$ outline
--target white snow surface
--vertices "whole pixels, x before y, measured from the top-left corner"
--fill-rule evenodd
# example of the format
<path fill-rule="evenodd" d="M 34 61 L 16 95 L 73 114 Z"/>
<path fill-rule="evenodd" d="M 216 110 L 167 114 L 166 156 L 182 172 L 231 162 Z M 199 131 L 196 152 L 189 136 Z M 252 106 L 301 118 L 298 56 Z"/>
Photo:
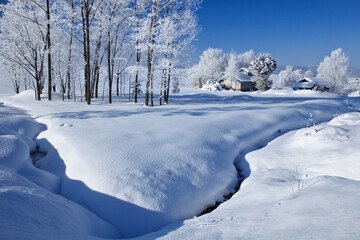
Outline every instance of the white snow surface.
<path fill-rule="evenodd" d="M 103 220 L 114 226 L 119 233 L 113 229 L 107 233 L 121 237 L 134 237 L 155 231 L 167 224 L 175 222 L 147 238 L 160 237 L 171 228 L 172 233 L 165 236 L 171 238 L 195 237 L 200 239 L 206 236 L 210 238 L 237 238 L 233 231 L 239 231 L 246 234 L 265 213 L 278 205 L 273 193 L 288 191 L 296 180 L 296 165 L 302 171 L 307 165 L 288 163 L 286 158 L 276 154 L 265 161 L 260 154 L 255 166 L 246 154 L 246 162 L 241 156 L 265 145 L 271 140 L 288 131 L 305 127 L 310 123 L 328 121 L 337 115 L 352 111 L 359 101 L 356 97 L 349 99 L 334 98 L 332 94 L 307 92 L 297 93 L 272 90 L 266 93 L 212 92 L 182 89 L 180 95 L 172 96 L 169 105 L 150 108 L 141 105 L 129 104 L 118 98 L 111 106 L 95 100 L 89 107 L 80 102 L 62 102 L 59 95 L 52 101 L 34 102 L 34 91 L 26 91 L 16 96 L 1 99 L 6 104 L 24 109 L 40 123 L 41 128 L 25 127 L 31 140 L 39 133 L 35 142 L 47 156 L 36 162 L 36 166 L 48 172 L 43 172 L 48 182 L 35 180 L 41 175 L 35 167 L 26 175 L 16 172 L 17 166 L 11 167 L 12 171 L 34 182 L 41 188 L 61 195 L 89 210 Z M 309 193 L 310 198 L 303 196 L 306 201 L 316 200 L 333 193 L 324 189 L 333 183 L 348 186 L 337 191 L 345 198 L 347 191 L 354 193 L 354 189 L 359 189 L 356 181 L 329 177 L 320 177 L 321 181 L 307 190 L 294 192 L 299 195 L 318 187 L 315 198 Z M 230 192 L 237 182 L 237 173 L 234 163 L 250 175 L 236 195 L 212 213 L 182 223 L 177 221 L 195 216 Z M 223 220 L 211 222 L 218 226 L 209 231 L 205 218 L 221 214 Z M 265 233 L 274 218 L 265 218 L 264 228 L 253 232 L 255 238 Z M 320 176 L 322 169 L 314 167 L 306 170 L 310 179 Z M 4 123 L 11 122 L 12 114 L 6 113 L 0 118 Z M 19 149 L 16 144 L 5 138 L 9 145 L 4 149 Z M 94 236 L 102 237 L 105 227 L 112 228 L 104 224 Z M 15 157 L 5 154 L 4 166 Z M 29 142 L 29 149 L 24 149 L 22 158 L 35 146 Z M 235 225 L 219 223 L 229 218 Z M 289 212 L 284 209 L 279 216 L 286 217 Z M 249 219 L 248 228 L 241 223 L 245 219 Z M 348 167 L 340 169 L 348 177 Z M 359 216 L 359 211 L 354 211 L 350 217 Z M 347 162 L 352 163 L 357 151 Z M 301 211 L 300 207 L 292 206 L 296 211 Z M 254 215 L 249 214 L 259 207 Z M 284 162 L 286 167 L 278 169 Z M 341 165 L 334 162 L 334 168 Z M 288 236 L 293 236 L 291 228 Z M 283 193 L 280 198 L 289 196 Z M 306 202 L 294 202 L 301 205 Z M 245 166 L 250 162 L 250 169 Z M 19 126 L 27 125 L 19 122 Z M 270 165 L 268 172 L 266 164 Z"/>
<path fill-rule="evenodd" d="M 39 131 L 46 130 L 45 126 L 32 120 L 23 112 L 13 108 L 0 105 L 0 239 L 91 239 L 98 237 L 111 238 L 119 235 L 116 229 L 110 224 L 105 222 L 81 206 L 72 202 L 57 194 L 61 188 L 60 179 L 54 175 L 34 167 L 31 163 L 30 152 L 36 151 L 36 145 L 34 141 Z"/>
<path fill-rule="evenodd" d="M 360 196 L 360 112 L 353 112 L 337 116 L 329 122 L 295 131 L 290 132 L 276 139 L 260 150 L 254 151 L 237 160 L 248 177 L 243 183 L 240 190 L 228 201 L 224 203 L 211 213 L 184 221 L 172 224 L 157 232 L 144 236 L 138 239 L 360 239 L 360 208 L 359 204 Z"/>

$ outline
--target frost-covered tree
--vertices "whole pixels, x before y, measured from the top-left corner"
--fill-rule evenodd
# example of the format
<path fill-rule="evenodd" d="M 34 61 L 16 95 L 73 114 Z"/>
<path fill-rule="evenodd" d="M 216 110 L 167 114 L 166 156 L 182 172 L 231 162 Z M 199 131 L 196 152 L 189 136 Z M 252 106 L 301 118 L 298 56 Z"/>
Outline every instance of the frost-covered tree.
<path fill-rule="evenodd" d="M 348 79 L 348 74 L 349 58 L 345 54 L 341 48 L 331 51 L 331 56 L 326 56 L 317 69 L 318 73 L 317 77 L 321 78 L 331 84 L 331 90 L 337 92 L 341 92 Z"/>
<path fill-rule="evenodd" d="M 315 77 L 315 73 L 314 75 L 313 71 L 309 70 L 307 70 L 304 75 L 304 77 L 311 78 Z"/>
<path fill-rule="evenodd" d="M 242 68 L 249 67 L 254 58 L 254 52 L 252 49 L 248 51 L 240 54 L 237 57 L 238 63 L 240 68 Z"/>
<path fill-rule="evenodd" d="M 65 99 L 66 92 L 68 100 L 74 93 L 75 80 L 86 82 L 80 86 L 85 88 L 85 93 L 87 104 L 91 104 L 91 98 L 98 97 L 99 86 L 103 85 L 103 93 L 107 87 L 110 103 L 112 94 L 112 84 L 116 76 L 117 94 L 124 92 L 125 82 L 122 76 L 128 75 L 136 76 L 134 85 L 129 77 L 129 87 L 139 88 L 140 82 L 140 73 L 146 65 L 148 70 L 146 75 L 147 87 L 145 104 L 153 103 L 154 74 L 157 69 L 164 69 L 166 74 L 162 84 L 161 94 L 167 104 L 171 86 L 170 82 L 173 76 L 173 68 L 179 55 L 183 53 L 195 37 L 198 31 L 197 17 L 195 13 L 199 6 L 201 0 L 56 0 L 10 0 L 7 4 L 1 7 L 2 14 L 0 21 L 1 62 L 6 66 L 18 65 L 33 76 L 37 99 L 39 99 L 45 86 L 45 78 L 49 83 L 49 99 L 51 99 L 51 87 L 58 86 Z M 131 64 L 136 66 L 135 74 L 126 70 Z M 17 68 L 10 68 L 10 72 L 19 77 Z M 137 102 L 137 95 L 140 91 L 133 90 Z M 79 74 L 83 74 L 83 78 L 79 78 Z"/>
<path fill-rule="evenodd" d="M 224 76 L 227 78 L 240 78 L 240 72 L 241 68 L 249 67 L 254 56 L 254 50 L 250 50 L 248 51 L 240 54 L 236 54 L 235 52 L 230 53 L 227 57 L 227 64 L 224 72 Z"/>
<path fill-rule="evenodd" d="M 137 103 L 138 99 L 138 95 L 141 84 L 140 83 L 139 75 L 141 67 L 140 62 L 141 64 L 141 58 L 142 54 L 145 50 L 144 48 L 144 44 L 146 40 L 147 30 L 144 26 L 146 22 L 146 13 L 148 6 L 149 1 L 145 0 L 134 0 L 133 7 L 133 15 L 129 18 L 132 25 L 133 30 L 130 36 L 130 41 L 132 42 L 135 49 L 135 58 L 136 62 L 133 67 L 129 67 L 135 71 L 134 92 L 134 102 Z"/>
<path fill-rule="evenodd" d="M 83 55 L 85 64 L 84 68 L 85 86 L 85 93 L 87 104 L 90 105 L 91 103 L 91 96 L 92 98 L 91 91 L 91 38 L 92 40 L 91 32 L 95 17 L 100 7 L 104 0 L 81 0 L 81 18 L 83 38 L 82 42 L 83 44 Z"/>
<path fill-rule="evenodd" d="M 295 82 L 299 80 L 304 77 L 304 75 L 301 69 L 298 69 L 294 71 L 294 80 Z"/>
<path fill-rule="evenodd" d="M 270 76 L 272 73 L 277 67 L 276 61 L 274 59 L 273 60 L 269 54 L 265 54 L 261 53 L 256 57 L 255 56 L 255 60 L 251 62 L 251 67 L 253 75 L 254 73 L 254 77 L 256 84 L 256 88 L 261 91 L 265 91 L 271 88 L 272 82 L 270 79 Z"/>
<path fill-rule="evenodd" d="M 229 56 L 227 60 L 227 65 L 224 72 L 224 77 L 229 78 L 239 78 L 240 74 L 240 63 L 238 55 L 236 55 L 233 51 Z"/>
<path fill-rule="evenodd" d="M 10 0 L 7 4 L 2 6 L 3 17 L 0 20 L 0 31 L 1 35 L 0 40 L 2 48 L 0 53 L 8 65 L 16 64 L 22 68 L 33 77 L 37 100 L 41 100 L 41 94 L 44 88 L 46 74 L 45 69 L 46 65 L 46 54 L 48 49 L 47 44 L 47 25 L 48 21 L 45 14 L 43 3 L 40 6 L 31 0 Z"/>
<path fill-rule="evenodd" d="M 285 67 L 287 68 L 279 73 L 279 78 L 276 84 L 276 87 L 281 88 L 287 87 L 291 87 L 295 82 L 296 81 L 295 78 L 293 68 L 294 67 L 290 66 L 291 65 Z"/>
<path fill-rule="evenodd" d="M 281 71 L 279 74 L 279 78 L 277 82 L 276 83 L 276 87 L 281 88 L 288 87 L 292 87 L 295 83 L 297 81 L 304 77 L 304 74 L 303 74 L 301 69 L 298 69 L 294 71 L 292 66 L 288 65 L 285 70 Z"/>
<path fill-rule="evenodd" d="M 74 57 L 80 58 L 73 53 L 80 46 L 74 44 L 76 30 L 75 25 L 76 15 L 80 14 L 76 11 L 75 4 L 75 0 L 63 0 L 57 1 L 53 4 L 53 9 L 56 9 L 55 14 L 52 14 L 51 37 L 53 80 L 53 85 L 57 84 L 64 100 L 66 95 L 69 100 L 73 94 L 73 90 L 75 70 L 80 66 L 80 61 L 73 61 Z"/>
<path fill-rule="evenodd" d="M 194 81 L 194 86 L 200 87 L 207 82 L 213 83 L 223 77 L 226 66 L 226 59 L 221 49 L 208 48 L 208 49 L 204 51 L 200 57 L 199 63 L 193 67 L 190 71 L 192 72 L 192 77 Z"/>
<path fill-rule="evenodd" d="M 104 0 L 103 2 L 101 18 L 102 26 L 105 29 L 106 43 L 105 45 L 107 58 L 108 90 L 109 104 L 113 103 L 112 102 L 112 86 L 114 75 L 115 61 L 119 60 L 119 56 L 121 49 L 123 45 L 123 41 L 126 36 L 128 32 L 129 23 L 128 22 L 130 13 L 129 4 L 129 0 Z"/>
<path fill-rule="evenodd" d="M 160 100 L 162 95 L 166 104 L 168 102 L 170 91 L 170 83 L 174 73 L 173 68 L 179 55 L 183 53 L 190 44 L 195 38 L 198 32 L 198 21 L 195 13 L 199 7 L 200 1 L 198 0 L 180 0 L 182 1 L 177 1 L 173 4 L 169 6 L 163 15 L 159 30 L 158 44 L 159 48 L 158 51 L 161 53 L 160 58 L 161 66 L 163 73 L 160 92 Z"/>

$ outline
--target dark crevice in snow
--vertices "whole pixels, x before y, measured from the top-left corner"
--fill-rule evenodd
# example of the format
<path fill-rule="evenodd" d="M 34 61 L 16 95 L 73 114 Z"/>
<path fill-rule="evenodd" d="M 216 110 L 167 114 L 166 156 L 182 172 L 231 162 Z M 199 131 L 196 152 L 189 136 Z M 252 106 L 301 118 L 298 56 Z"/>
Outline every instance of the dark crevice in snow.
<path fill-rule="evenodd" d="M 40 147 L 38 146 L 36 146 L 36 151 L 30 152 L 30 156 L 32 161 L 32 163 L 36 168 L 36 162 L 46 157 L 47 153 L 47 152 L 40 151 Z"/>
<path fill-rule="evenodd" d="M 265 147 L 269 142 L 282 135 L 287 132 L 284 132 L 279 129 L 277 131 L 271 132 L 271 134 L 266 138 L 257 142 L 252 145 L 250 143 L 249 147 L 240 152 L 236 158 L 234 162 L 234 166 L 237 172 L 237 183 L 235 187 L 234 187 L 225 194 L 223 195 L 222 200 L 223 201 L 216 201 L 214 205 L 209 206 L 198 215 L 197 217 L 210 213 L 213 211 L 223 203 L 231 199 L 233 195 L 237 193 L 240 189 L 241 185 L 247 177 L 249 177 L 251 171 L 248 163 L 245 158 L 245 155 L 253 151 L 261 149 Z"/>
<path fill-rule="evenodd" d="M 198 215 L 198 217 L 212 212 L 213 211 L 219 206 L 223 203 L 231 199 L 233 195 L 239 191 L 242 183 L 245 179 L 246 177 L 243 173 L 242 175 L 242 170 L 238 168 L 234 165 L 237 171 L 237 183 L 235 187 L 226 194 L 223 197 L 222 201 L 216 201 L 216 203 L 215 204 L 208 207 Z"/>

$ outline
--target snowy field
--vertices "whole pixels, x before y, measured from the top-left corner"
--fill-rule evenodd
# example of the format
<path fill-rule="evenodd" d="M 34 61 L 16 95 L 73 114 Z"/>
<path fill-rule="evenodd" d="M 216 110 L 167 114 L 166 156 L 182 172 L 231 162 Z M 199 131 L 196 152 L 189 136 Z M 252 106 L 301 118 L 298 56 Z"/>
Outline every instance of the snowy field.
<path fill-rule="evenodd" d="M 54 101 L 34 101 L 34 92 L 26 91 L 16 96 L 2 96 L 0 107 L 0 239 L 81 239 L 112 238 L 227 239 L 360 239 L 360 174 L 360 97 L 338 97 L 332 94 L 307 91 L 269 91 L 264 93 L 214 92 L 186 89 L 182 89 L 181 94 L 171 97 L 169 105 L 150 108 L 129 103 L 124 99 L 116 99 L 112 106 L 96 100 L 90 107 L 80 102 L 62 102 L 57 95 Z M 211 213 L 195 217 L 208 207 L 223 199 L 224 195 L 233 192 L 238 182 L 238 169 L 245 178 L 238 193 Z"/>

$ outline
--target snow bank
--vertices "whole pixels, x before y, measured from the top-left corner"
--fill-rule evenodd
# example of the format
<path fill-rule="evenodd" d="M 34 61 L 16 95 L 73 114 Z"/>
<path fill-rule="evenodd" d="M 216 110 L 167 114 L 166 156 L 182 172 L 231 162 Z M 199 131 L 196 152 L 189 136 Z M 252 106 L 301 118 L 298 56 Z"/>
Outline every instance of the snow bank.
<path fill-rule="evenodd" d="M 296 131 L 290 132 L 276 139 L 263 148 L 246 155 L 242 160 L 248 164 L 250 175 L 243 183 L 240 191 L 214 211 L 206 215 L 170 225 L 155 233 L 143 237 L 143 239 L 237 239 L 358 239 L 360 235 L 359 183 L 360 161 L 360 112 L 354 112 L 338 116 L 329 122 Z"/>
<path fill-rule="evenodd" d="M 239 93 L 184 91 L 179 95 L 172 97 L 171 104 L 159 107 L 149 108 L 138 105 L 119 103 L 117 98 L 112 106 L 95 101 L 90 107 L 83 103 L 63 102 L 57 100 L 37 102 L 33 101 L 33 92 L 28 91 L 14 97 L 6 98 L 4 102 L 26 109 L 40 122 L 47 125 L 48 129 L 39 135 L 40 150 L 55 148 L 48 157 L 39 162 L 38 166 L 58 176 L 62 182 L 61 194 L 87 208 L 115 226 L 124 237 L 137 236 L 154 231 L 168 223 L 191 217 L 200 213 L 207 207 L 222 199 L 223 194 L 230 192 L 237 182 L 237 172 L 234 166 L 234 161 L 239 154 L 243 155 L 252 150 L 262 147 L 269 141 L 288 131 L 306 126 L 309 122 L 310 112 L 314 121 L 320 122 L 330 120 L 334 115 L 349 111 L 348 104 L 344 104 L 343 99 L 336 99 L 328 97 L 308 96 L 281 95 L 268 93 Z M 235 163 L 240 168 L 243 163 L 238 159 Z"/>
<path fill-rule="evenodd" d="M 29 118 L 24 112 L 18 110 L 1 104 L 0 107 L 0 226 L 1 238 L 9 239 L 89 239 L 93 236 L 102 237 L 114 237 L 119 236 L 117 232 L 110 224 L 106 223 L 82 207 L 54 193 L 59 193 L 61 187 L 59 177 L 34 167 L 31 162 L 30 153 L 36 151 L 36 145 L 34 141 L 39 132 L 46 129 L 44 125 L 37 123 Z"/>

